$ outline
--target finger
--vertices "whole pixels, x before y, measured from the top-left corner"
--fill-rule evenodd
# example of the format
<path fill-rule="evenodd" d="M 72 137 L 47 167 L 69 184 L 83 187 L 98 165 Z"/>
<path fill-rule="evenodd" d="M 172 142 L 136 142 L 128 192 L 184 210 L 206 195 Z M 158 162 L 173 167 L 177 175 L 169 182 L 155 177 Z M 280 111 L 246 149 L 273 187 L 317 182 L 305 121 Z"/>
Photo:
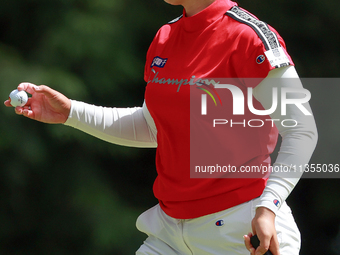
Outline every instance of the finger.
<path fill-rule="evenodd" d="M 33 111 L 32 111 L 30 106 L 24 105 L 26 106 L 20 107 L 21 106 L 15 107 L 15 113 L 19 115 L 22 115 L 29 118 L 34 118 L 35 115 Z"/>
<path fill-rule="evenodd" d="M 22 115 L 29 118 L 34 119 L 34 112 L 29 108 L 25 108 L 24 110 L 23 108 Z"/>
<path fill-rule="evenodd" d="M 25 105 L 24 107 L 23 105 L 23 110 L 31 110 L 31 106 L 27 105 Z"/>
<path fill-rule="evenodd" d="M 270 242 L 270 238 L 266 237 L 260 238 L 259 236 L 260 241 L 260 245 L 258 246 L 256 250 L 255 255 L 262 255 L 267 252 L 268 248 L 269 250 Z"/>
<path fill-rule="evenodd" d="M 31 83 L 25 82 L 21 83 L 20 83 L 17 88 L 19 91 L 23 90 L 31 94 L 32 94 L 36 91 L 33 89 L 39 86 L 36 85 Z"/>
<path fill-rule="evenodd" d="M 252 245 L 250 239 L 253 235 L 252 233 L 248 233 L 248 235 L 245 235 L 243 236 L 245 245 L 247 249 L 250 253 L 251 255 L 255 255 L 255 249 Z"/>
<path fill-rule="evenodd" d="M 245 245 L 247 249 L 247 250 L 251 251 L 250 250 L 253 246 L 252 247 L 250 239 L 252 235 L 251 233 L 248 233 L 248 235 L 245 235 L 243 236 Z"/>
<path fill-rule="evenodd" d="M 274 235 L 272 238 L 272 240 L 270 244 L 269 249 L 272 253 L 274 255 L 280 255 L 279 248 L 279 244 L 277 236 L 278 235 Z"/>
<path fill-rule="evenodd" d="M 265 254 L 268 250 L 269 249 L 265 249 L 259 246 L 256 250 L 255 253 L 255 255 L 261 255 Z"/>
<path fill-rule="evenodd" d="M 244 235 L 243 237 L 245 246 L 247 247 L 245 248 L 249 251 L 251 247 L 250 241 L 250 237 L 248 235 Z"/>
<path fill-rule="evenodd" d="M 10 104 L 10 100 L 6 100 L 4 103 L 5 106 L 10 107 L 14 107 Z"/>
<path fill-rule="evenodd" d="M 43 93 L 47 98 L 52 98 L 57 96 L 58 92 L 45 85 L 41 85 L 39 86 L 34 86 L 33 88 L 35 92 L 39 93 Z"/>
<path fill-rule="evenodd" d="M 23 113 L 24 108 L 19 106 L 17 107 L 15 107 L 15 113 L 19 115 L 22 115 Z"/>

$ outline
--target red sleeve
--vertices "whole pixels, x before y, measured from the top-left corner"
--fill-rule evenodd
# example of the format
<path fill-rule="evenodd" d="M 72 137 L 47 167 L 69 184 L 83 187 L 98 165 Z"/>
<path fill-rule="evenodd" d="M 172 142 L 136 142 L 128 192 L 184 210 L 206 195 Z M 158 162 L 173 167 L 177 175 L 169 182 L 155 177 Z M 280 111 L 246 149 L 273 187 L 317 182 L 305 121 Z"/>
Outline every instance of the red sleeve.
<path fill-rule="evenodd" d="M 148 82 L 148 79 L 150 75 L 151 67 L 151 60 L 152 62 L 151 58 L 152 54 L 151 54 L 153 43 L 153 41 L 149 47 L 146 57 L 146 61 L 144 69 L 144 78 L 145 82 Z"/>
<path fill-rule="evenodd" d="M 269 71 L 278 68 L 289 65 L 294 65 L 293 61 L 287 52 L 285 43 L 281 36 L 277 33 L 274 29 L 270 28 L 272 32 L 276 35 L 281 47 L 273 51 L 280 51 L 282 60 L 273 59 L 274 54 L 270 50 L 266 49 L 265 44 L 254 31 L 253 29 L 245 25 L 241 31 L 239 44 L 237 53 L 233 57 L 233 62 L 235 73 L 237 74 L 237 78 L 244 79 L 245 86 L 250 87 L 254 87 L 264 78 L 268 75 Z M 248 78 L 260 78 L 258 79 L 250 79 Z"/>

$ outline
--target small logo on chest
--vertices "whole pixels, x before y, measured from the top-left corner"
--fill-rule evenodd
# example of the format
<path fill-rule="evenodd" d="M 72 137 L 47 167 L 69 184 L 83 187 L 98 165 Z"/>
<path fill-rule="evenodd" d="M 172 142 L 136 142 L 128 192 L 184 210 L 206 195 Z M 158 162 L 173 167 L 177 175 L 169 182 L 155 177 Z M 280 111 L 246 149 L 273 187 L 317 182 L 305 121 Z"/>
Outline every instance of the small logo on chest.
<path fill-rule="evenodd" d="M 168 59 L 167 58 L 163 58 L 156 56 L 153 60 L 151 66 L 151 68 L 155 66 L 158 67 L 163 68 L 165 65 Z"/>

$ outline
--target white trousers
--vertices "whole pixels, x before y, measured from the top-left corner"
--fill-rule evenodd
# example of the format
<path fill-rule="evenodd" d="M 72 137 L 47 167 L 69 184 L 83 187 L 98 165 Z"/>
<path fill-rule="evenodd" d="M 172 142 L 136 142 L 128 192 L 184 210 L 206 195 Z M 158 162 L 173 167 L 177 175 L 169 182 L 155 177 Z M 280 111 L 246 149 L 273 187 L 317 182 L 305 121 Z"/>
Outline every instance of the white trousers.
<path fill-rule="evenodd" d="M 198 218 L 181 220 L 173 218 L 165 214 L 163 210 L 157 205 L 144 212 L 138 217 L 136 225 L 139 230 L 149 235 L 136 253 L 136 255 L 205 255 L 212 254 L 217 255 L 221 254 L 236 255 L 248 255 L 249 251 L 245 247 L 242 236 L 251 232 L 251 222 L 255 214 L 255 208 L 258 198 L 250 201 L 217 213 L 211 214 Z M 300 246 L 300 234 L 288 205 L 285 202 L 281 207 L 276 216 L 276 229 L 280 246 L 280 251 L 281 255 L 295 255 L 299 254 Z"/>

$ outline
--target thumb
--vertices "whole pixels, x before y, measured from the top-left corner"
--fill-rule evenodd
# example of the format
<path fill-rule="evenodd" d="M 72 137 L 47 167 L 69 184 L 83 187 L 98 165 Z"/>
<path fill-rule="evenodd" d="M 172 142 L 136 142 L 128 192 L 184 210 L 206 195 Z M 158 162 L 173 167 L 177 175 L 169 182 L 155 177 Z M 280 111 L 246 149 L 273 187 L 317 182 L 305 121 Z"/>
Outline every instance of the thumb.
<path fill-rule="evenodd" d="M 66 96 L 59 92 L 45 85 L 39 85 L 41 86 L 36 86 L 35 85 L 34 90 L 37 94 L 44 95 L 44 100 L 47 100 L 49 104 L 53 109 L 53 111 L 55 111 L 61 113 L 66 116 L 66 119 L 68 116 L 70 111 L 71 105 L 71 101 Z"/>
<path fill-rule="evenodd" d="M 45 85 L 42 85 L 38 86 L 34 86 L 33 89 L 36 93 L 40 93 L 44 94 L 47 98 L 53 98 L 57 96 L 57 91 L 56 91 Z"/>
<path fill-rule="evenodd" d="M 45 85 L 41 85 L 39 86 L 35 86 L 34 89 L 36 93 L 38 93 L 43 94 L 46 98 L 52 102 L 59 102 L 57 103 L 63 105 L 67 105 L 70 103 L 68 98 L 66 96 L 59 92 Z"/>

